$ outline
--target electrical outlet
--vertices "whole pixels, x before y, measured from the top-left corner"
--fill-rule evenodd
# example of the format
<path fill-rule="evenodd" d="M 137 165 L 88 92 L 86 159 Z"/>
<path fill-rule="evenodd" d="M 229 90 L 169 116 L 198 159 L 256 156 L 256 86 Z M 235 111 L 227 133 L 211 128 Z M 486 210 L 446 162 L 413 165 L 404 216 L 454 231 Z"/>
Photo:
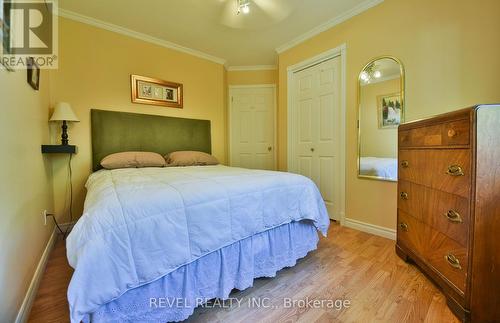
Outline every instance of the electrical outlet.
<path fill-rule="evenodd" d="M 47 223 L 47 212 L 48 214 L 47 210 L 43 210 L 42 214 L 44 226 L 45 225 L 46 227 Z"/>

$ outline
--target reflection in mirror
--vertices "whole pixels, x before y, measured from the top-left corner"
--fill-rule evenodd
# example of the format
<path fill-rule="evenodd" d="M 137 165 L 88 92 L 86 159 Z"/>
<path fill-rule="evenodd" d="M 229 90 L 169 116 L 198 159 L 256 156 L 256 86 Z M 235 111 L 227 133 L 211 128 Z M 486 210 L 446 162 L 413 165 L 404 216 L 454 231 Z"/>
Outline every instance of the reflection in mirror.
<path fill-rule="evenodd" d="M 392 181 L 397 181 L 397 126 L 404 121 L 404 68 L 398 59 L 386 56 L 371 60 L 360 72 L 358 82 L 359 126 L 358 143 L 358 177 Z"/>

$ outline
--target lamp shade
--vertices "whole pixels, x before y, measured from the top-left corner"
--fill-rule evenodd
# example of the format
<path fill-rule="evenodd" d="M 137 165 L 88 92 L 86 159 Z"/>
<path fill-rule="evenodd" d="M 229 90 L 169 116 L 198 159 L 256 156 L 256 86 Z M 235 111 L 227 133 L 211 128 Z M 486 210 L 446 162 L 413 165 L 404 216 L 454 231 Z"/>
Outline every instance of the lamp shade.
<path fill-rule="evenodd" d="M 80 121 L 76 116 L 71 108 L 70 104 L 65 102 L 60 102 L 56 104 L 54 111 L 50 119 L 50 121 L 67 121 L 78 122 Z"/>

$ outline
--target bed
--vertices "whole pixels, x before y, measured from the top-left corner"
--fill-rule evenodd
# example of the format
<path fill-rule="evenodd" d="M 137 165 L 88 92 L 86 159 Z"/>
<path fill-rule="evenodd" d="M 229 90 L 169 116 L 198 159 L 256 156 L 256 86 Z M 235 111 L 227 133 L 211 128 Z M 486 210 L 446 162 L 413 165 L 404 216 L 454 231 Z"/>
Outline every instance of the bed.
<path fill-rule="evenodd" d="M 326 236 L 329 220 L 323 200 L 315 184 L 307 178 L 295 174 L 228 167 L 224 165 L 103 170 L 99 168 L 99 160 L 107 154 L 120 151 L 143 150 L 159 152 L 178 150 L 196 150 L 210 152 L 210 123 L 206 121 L 91 110 L 94 173 L 86 180 L 87 193 L 83 215 L 75 225 L 67 240 L 67 254 L 69 263 L 75 270 L 68 289 L 71 322 L 162 322 L 183 320 L 193 313 L 194 308 L 213 298 L 226 299 L 232 290 L 251 287 L 256 277 L 273 277 L 280 269 L 291 266 L 317 246 L 319 231 Z"/>
<path fill-rule="evenodd" d="M 392 180 L 397 180 L 398 171 L 397 170 L 397 158 L 390 158 L 368 157 L 360 157 L 360 175 L 376 176 Z"/>

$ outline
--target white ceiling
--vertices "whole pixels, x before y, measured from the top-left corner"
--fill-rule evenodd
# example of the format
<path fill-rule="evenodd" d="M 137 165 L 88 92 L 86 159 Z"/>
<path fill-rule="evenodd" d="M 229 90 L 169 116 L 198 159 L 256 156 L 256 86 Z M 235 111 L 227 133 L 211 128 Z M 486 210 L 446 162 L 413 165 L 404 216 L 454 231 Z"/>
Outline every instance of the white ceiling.
<path fill-rule="evenodd" d="M 384 0 L 251 0 L 249 15 L 236 15 L 236 0 L 63 0 L 59 0 L 61 15 L 71 18 L 78 17 L 82 22 L 89 18 L 93 23 L 101 21 L 113 25 L 111 29 L 131 31 L 147 35 L 151 38 L 176 44 L 218 58 L 230 66 L 276 65 L 276 49 L 288 45 L 296 43 L 310 35 L 314 34 L 365 10 Z"/>

